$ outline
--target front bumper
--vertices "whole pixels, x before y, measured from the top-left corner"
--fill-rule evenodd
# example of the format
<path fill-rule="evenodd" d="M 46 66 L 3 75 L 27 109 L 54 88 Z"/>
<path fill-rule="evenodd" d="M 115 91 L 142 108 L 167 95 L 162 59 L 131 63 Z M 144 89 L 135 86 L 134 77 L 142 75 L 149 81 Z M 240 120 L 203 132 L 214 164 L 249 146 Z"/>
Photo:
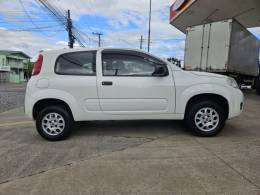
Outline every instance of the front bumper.
<path fill-rule="evenodd" d="M 234 118 L 238 116 L 242 113 L 244 106 L 244 95 L 240 89 L 234 89 L 236 88 L 232 89 L 232 93 L 230 102 L 229 111 L 229 117 L 227 118 L 231 119 Z"/>

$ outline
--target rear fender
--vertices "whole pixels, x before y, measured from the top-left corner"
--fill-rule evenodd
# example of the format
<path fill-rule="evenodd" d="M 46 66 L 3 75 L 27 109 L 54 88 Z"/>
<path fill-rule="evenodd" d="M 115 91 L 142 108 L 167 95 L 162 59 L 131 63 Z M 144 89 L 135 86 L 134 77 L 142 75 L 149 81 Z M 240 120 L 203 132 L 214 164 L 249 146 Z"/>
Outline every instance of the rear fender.
<path fill-rule="evenodd" d="M 33 103 L 32 101 L 31 105 L 35 105 L 38 101 L 46 99 L 56 99 L 60 100 L 64 102 L 70 107 L 73 117 L 75 120 L 76 121 L 80 118 L 81 114 L 81 110 L 78 105 L 75 98 L 70 94 L 64 91 L 59 90 L 55 89 L 43 89 L 31 95 L 32 97 Z"/>

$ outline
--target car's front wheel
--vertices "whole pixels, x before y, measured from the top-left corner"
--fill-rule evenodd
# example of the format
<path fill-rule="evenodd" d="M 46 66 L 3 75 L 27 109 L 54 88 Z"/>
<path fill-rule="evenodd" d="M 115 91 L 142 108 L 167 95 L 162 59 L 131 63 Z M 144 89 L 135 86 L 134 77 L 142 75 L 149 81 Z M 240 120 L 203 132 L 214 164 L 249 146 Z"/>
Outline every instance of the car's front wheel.
<path fill-rule="evenodd" d="M 201 136 L 207 137 L 217 135 L 223 128 L 225 124 L 226 119 L 224 109 L 218 104 L 212 101 L 202 101 L 200 102 L 194 102 L 194 104 L 188 108 L 185 118 L 185 123 L 188 128 L 195 134 Z"/>
<path fill-rule="evenodd" d="M 68 137 L 71 132 L 71 131 L 73 124 L 73 120 L 71 115 L 65 108 L 57 106 L 50 106 L 40 111 L 36 119 L 36 126 L 37 130 L 42 137 L 50 141 L 55 141 L 62 140 Z"/>

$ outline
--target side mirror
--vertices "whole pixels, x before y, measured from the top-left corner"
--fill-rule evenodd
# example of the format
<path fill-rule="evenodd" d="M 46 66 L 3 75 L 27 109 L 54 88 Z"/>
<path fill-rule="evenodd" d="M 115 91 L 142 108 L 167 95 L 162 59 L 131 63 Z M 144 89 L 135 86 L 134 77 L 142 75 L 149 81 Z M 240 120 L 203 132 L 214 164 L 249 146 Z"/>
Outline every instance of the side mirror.
<path fill-rule="evenodd" d="M 152 75 L 152 76 L 161 77 L 168 76 L 169 74 L 168 70 L 166 65 L 162 65 L 158 64 L 160 65 L 156 65 L 155 70 Z"/>

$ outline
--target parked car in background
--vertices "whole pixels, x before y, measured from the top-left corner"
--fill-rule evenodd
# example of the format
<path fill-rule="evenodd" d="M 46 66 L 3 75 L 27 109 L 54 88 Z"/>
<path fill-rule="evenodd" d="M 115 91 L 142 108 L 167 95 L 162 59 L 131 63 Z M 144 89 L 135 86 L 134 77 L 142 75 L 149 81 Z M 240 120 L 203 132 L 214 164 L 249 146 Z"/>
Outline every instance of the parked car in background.
<path fill-rule="evenodd" d="M 243 111 L 243 95 L 234 79 L 226 76 L 208 73 L 196 72 L 186 72 L 171 63 L 139 50 L 121 49 L 75 49 L 73 50 L 59 50 L 40 53 L 39 57 L 34 67 L 33 75 L 27 85 L 25 103 L 25 111 L 27 115 L 36 121 L 37 130 L 42 137 L 52 141 L 64 139 L 71 133 L 74 122 L 83 121 L 116 120 L 184 120 L 187 127 L 195 134 L 201 136 L 212 136 L 218 134 L 224 126 L 226 120 L 236 117 Z"/>

